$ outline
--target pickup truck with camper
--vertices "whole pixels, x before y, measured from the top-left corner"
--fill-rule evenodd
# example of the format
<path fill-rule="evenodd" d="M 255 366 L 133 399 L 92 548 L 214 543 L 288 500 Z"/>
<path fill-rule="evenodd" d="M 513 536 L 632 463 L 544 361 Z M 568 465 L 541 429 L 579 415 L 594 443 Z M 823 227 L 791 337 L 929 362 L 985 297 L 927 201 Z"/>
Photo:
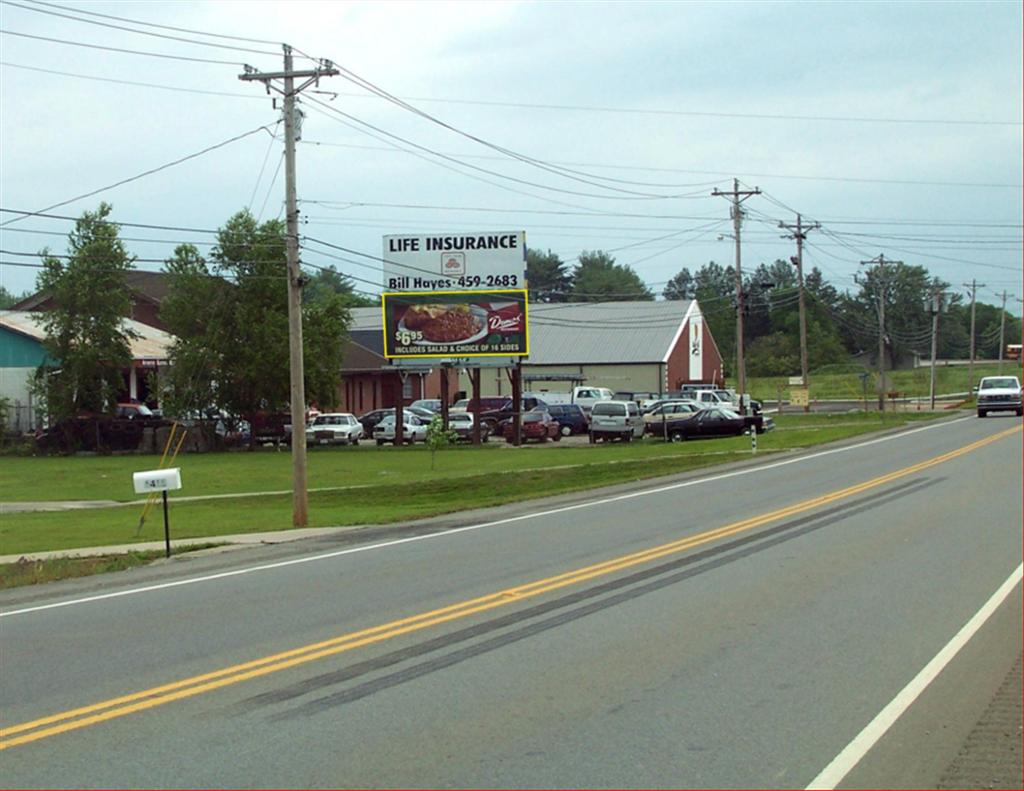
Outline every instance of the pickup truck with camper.
<path fill-rule="evenodd" d="M 992 376 L 982 378 L 977 389 L 977 416 L 983 419 L 989 412 L 1000 411 L 1014 411 L 1018 417 L 1024 414 L 1022 407 L 1022 393 L 1020 381 L 1014 376 Z"/>

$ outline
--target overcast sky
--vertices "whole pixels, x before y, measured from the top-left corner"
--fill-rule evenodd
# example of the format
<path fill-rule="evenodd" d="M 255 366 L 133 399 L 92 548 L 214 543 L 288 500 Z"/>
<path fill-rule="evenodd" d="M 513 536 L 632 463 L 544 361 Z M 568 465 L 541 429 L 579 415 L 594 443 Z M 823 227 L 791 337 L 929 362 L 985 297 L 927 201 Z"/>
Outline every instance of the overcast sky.
<path fill-rule="evenodd" d="M 0 14 L 0 209 L 36 211 L 134 176 L 265 126 L 280 133 L 275 111 L 261 84 L 238 81 L 244 62 L 266 72 L 282 69 L 280 41 L 336 64 L 466 134 L 541 162 L 529 166 L 374 95 L 344 76 L 331 77 L 301 96 L 306 117 L 297 155 L 302 234 L 364 255 L 308 241 L 302 259 L 312 265 L 335 265 L 367 292 L 379 292 L 381 237 L 386 234 L 478 230 L 526 230 L 528 246 L 556 252 L 571 264 L 581 250 L 603 249 L 634 268 L 656 293 L 683 267 L 734 263 L 728 202 L 711 191 L 758 187 L 764 194 L 748 198 L 742 234 L 744 270 L 795 253 L 776 224 L 795 221 L 795 211 L 823 226 L 809 235 L 804 264 L 819 267 L 840 290 L 853 289 L 860 262 L 879 256 L 925 266 L 958 289 L 976 277 L 981 301 L 999 304 L 999 292 L 1009 291 L 1008 308 L 1020 315 L 1022 212 L 1022 7 L 1020 2 L 656 2 L 94 2 L 3 0 Z M 196 158 L 50 211 L 72 218 L 106 200 L 120 222 L 214 230 L 244 206 L 265 220 L 283 215 L 282 141 L 260 131 Z M 33 290 L 37 271 L 24 265 L 44 246 L 63 253 L 71 221 L 0 213 L 0 285 L 15 293 Z M 179 241 L 211 242 L 211 234 L 124 227 L 139 268 L 158 268 Z M 224 63 L 152 57 L 16 36 L 11 33 Z M 207 46 L 116 29 L 112 25 L 216 44 Z M 260 40 L 266 43 L 202 36 L 195 31 Z M 551 172 L 551 168 L 573 168 L 575 180 Z"/>

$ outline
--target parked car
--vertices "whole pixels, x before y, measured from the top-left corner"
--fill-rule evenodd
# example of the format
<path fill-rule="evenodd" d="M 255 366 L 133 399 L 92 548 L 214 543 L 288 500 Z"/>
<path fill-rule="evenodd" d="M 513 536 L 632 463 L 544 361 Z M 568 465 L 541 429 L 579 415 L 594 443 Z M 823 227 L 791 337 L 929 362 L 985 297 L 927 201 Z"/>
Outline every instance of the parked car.
<path fill-rule="evenodd" d="M 670 441 L 676 442 L 692 439 L 742 435 L 752 428 L 759 434 L 775 429 L 771 418 L 761 415 L 740 415 L 732 410 L 724 407 L 712 407 L 684 415 L 675 415 L 666 421 L 667 425 L 655 433 L 663 431 Z"/>
<path fill-rule="evenodd" d="M 977 392 L 977 414 L 979 418 L 985 417 L 989 412 L 998 411 L 1014 411 L 1017 416 L 1022 416 L 1022 396 L 1021 385 L 1016 376 L 982 377 Z"/>
<path fill-rule="evenodd" d="M 693 401 L 685 400 L 678 401 L 664 401 L 650 410 L 644 412 L 643 417 L 646 433 L 655 435 L 659 435 L 663 433 L 668 420 L 676 416 L 684 416 L 698 411 L 702 408 Z"/>
<path fill-rule="evenodd" d="M 644 431 L 644 424 L 638 405 L 635 401 L 609 400 L 596 402 L 591 411 L 591 421 L 589 429 L 589 437 L 591 444 L 600 439 L 606 441 L 617 439 L 628 442 L 635 438 L 642 438 Z"/>
<path fill-rule="evenodd" d="M 480 418 L 482 425 L 487 425 L 492 433 L 498 432 L 502 424 L 514 415 L 514 402 L 509 396 L 500 398 L 482 398 Z M 547 410 L 549 404 L 533 396 L 526 396 L 521 399 L 521 413 L 536 410 Z M 455 404 L 452 409 L 452 413 L 463 411 L 471 412 L 469 399 L 463 399 Z"/>
<path fill-rule="evenodd" d="M 416 441 L 425 442 L 429 421 L 425 421 L 414 415 L 406 413 L 403 417 L 403 442 L 410 445 Z M 386 416 L 375 425 L 372 436 L 379 447 L 389 442 L 395 442 L 395 414 Z"/>
<path fill-rule="evenodd" d="M 582 408 L 576 404 L 549 404 L 547 409 L 551 416 L 559 422 L 562 436 L 569 436 L 573 434 L 587 434 L 590 422 L 589 418 Z"/>
<path fill-rule="evenodd" d="M 259 411 L 248 416 L 248 421 L 251 428 L 251 433 L 250 437 L 253 444 L 259 444 L 267 442 L 274 442 L 276 446 L 282 444 L 290 445 L 292 426 L 290 413 L 284 413 Z"/>
<path fill-rule="evenodd" d="M 449 414 L 449 428 L 455 431 L 460 441 L 472 441 L 473 428 L 474 422 L 474 414 L 467 412 L 454 412 Z M 482 442 L 487 442 L 491 433 L 490 426 L 486 423 L 482 423 L 480 430 L 480 438 Z"/>
<path fill-rule="evenodd" d="M 137 403 L 125 402 L 116 404 L 115 415 L 116 418 L 132 419 L 152 419 L 157 417 L 149 407 L 141 403 Z"/>
<path fill-rule="evenodd" d="M 334 444 L 357 445 L 363 434 L 363 426 L 356 417 L 349 413 L 322 413 L 314 418 L 306 430 L 307 445 L 319 444 L 324 445 Z"/>
<path fill-rule="evenodd" d="M 521 414 L 521 438 L 524 442 L 531 439 L 535 439 L 544 443 L 549 438 L 555 441 L 559 441 L 562 435 L 558 421 L 546 410 L 532 410 Z M 515 425 L 513 420 L 509 420 L 504 423 L 503 434 L 507 442 L 514 442 Z"/>
<path fill-rule="evenodd" d="M 413 408 L 424 409 L 430 412 L 437 414 L 441 413 L 442 404 L 440 399 L 420 399 L 413 401 L 409 408 Z"/>

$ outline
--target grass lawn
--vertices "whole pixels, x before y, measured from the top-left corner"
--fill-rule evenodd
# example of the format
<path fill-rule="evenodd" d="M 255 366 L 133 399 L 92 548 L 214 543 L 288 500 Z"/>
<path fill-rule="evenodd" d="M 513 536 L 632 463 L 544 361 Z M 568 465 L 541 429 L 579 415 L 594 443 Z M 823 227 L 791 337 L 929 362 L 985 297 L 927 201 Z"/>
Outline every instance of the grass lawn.
<path fill-rule="evenodd" d="M 481 448 L 461 447 L 439 452 L 432 471 L 429 450 L 420 446 L 411 448 L 373 447 L 314 449 L 309 455 L 310 527 L 394 522 L 659 476 L 751 457 L 749 437 L 677 444 L 654 441 L 579 447 L 511 448 L 495 442 Z M 131 472 L 158 466 L 158 456 L 4 458 L 4 501 L 89 499 L 129 501 L 137 499 L 131 488 Z M 142 530 L 136 536 L 142 505 L 84 510 L 5 514 L 0 524 L 0 555 L 159 540 L 163 529 L 159 507 L 151 511 Z M 180 495 L 252 493 L 290 490 L 291 455 L 270 450 L 250 453 L 195 454 L 179 458 L 184 488 Z M 176 502 L 171 493 L 171 537 L 198 538 L 290 528 L 291 493 L 217 500 Z M 776 431 L 758 437 L 758 455 L 806 447 L 935 417 L 927 413 L 782 416 Z"/>
<path fill-rule="evenodd" d="M 864 390 L 857 372 L 845 373 L 810 373 L 810 394 L 812 399 L 862 399 Z M 891 383 L 889 390 L 899 392 L 902 397 L 928 397 L 930 390 L 930 368 L 925 367 L 911 370 L 886 371 L 886 375 Z M 950 393 L 963 393 L 968 391 L 968 365 L 936 366 L 936 390 L 937 394 Z M 770 406 L 774 405 L 781 386 L 784 399 L 789 397 L 788 377 L 748 377 L 747 388 L 752 396 L 766 402 Z M 999 373 L 997 364 L 975 364 L 974 369 L 974 385 L 982 376 L 993 376 Z M 877 400 L 876 388 L 877 371 L 872 371 L 867 383 L 867 396 L 870 403 Z M 1004 375 L 1022 376 L 1021 366 L 1008 360 L 1003 367 Z M 729 386 L 736 386 L 733 380 Z"/>

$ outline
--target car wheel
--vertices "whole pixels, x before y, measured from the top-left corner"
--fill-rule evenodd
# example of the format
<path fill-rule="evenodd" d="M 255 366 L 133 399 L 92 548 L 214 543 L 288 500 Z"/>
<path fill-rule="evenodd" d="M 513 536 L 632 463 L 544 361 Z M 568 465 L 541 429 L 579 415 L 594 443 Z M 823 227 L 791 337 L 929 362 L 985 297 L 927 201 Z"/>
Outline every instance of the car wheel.
<path fill-rule="evenodd" d="M 358 438 L 354 438 L 351 440 L 351 444 L 357 446 L 358 446 L 359 442 L 359 440 Z"/>
<path fill-rule="evenodd" d="M 1019 417 L 1024 416 L 1024 408 L 1018 408 L 1016 411 L 1016 415 Z"/>
<path fill-rule="evenodd" d="M 684 433 L 680 431 L 675 431 L 671 433 L 669 438 L 671 442 L 676 443 L 685 441 L 686 437 Z"/>
<path fill-rule="evenodd" d="M 977 414 L 978 418 L 982 418 L 986 417 L 987 413 L 985 410 L 978 409 Z"/>
<path fill-rule="evenodd" d="M 563 436 L 561 432 L 559 432 L 552 436 L 552 440 L 556 442 L 559 442 Z"/>
<path fill-rule="evenodd" d="M 630 431 L 624 434 L 622 438 L 623 442 L 629 443 L 632 439 L 632 432 Z"/>
<path fill-rule="evenodd" d="M 376 441 L 377 446 L 380 447 L 384 445 L 385 441 L 380 439 L 376 440 Z"/>
<path fill-rule="evenodd" d="M 559 431 L 562 436 L 570 436 L 572 432 L 572 428 L 568 425 L 560 427 Z"/>
<path fill-rule="evenodd" d="M 595 444 L 596 442 L 596 438 L 594 433 L 593 432 L 589 432 L 589 443 L 591 444 Z"/>

